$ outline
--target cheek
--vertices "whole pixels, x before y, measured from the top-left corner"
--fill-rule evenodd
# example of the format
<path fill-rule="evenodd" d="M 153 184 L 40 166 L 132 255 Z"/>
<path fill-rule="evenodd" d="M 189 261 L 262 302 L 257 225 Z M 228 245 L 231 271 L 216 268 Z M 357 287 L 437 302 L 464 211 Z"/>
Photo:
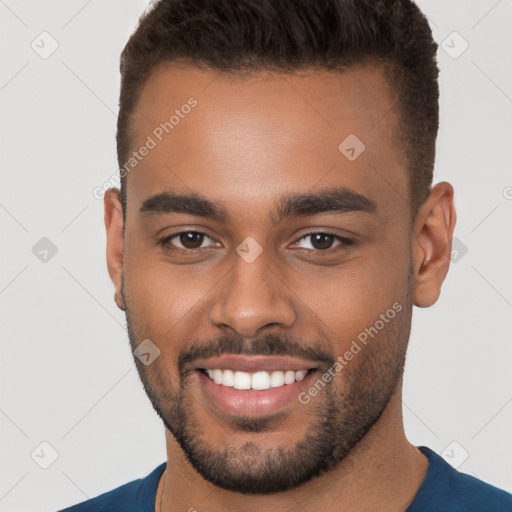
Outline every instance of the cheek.
<path fill-rule="evenodd" d="M 215 272 L 207 272 L 200 275 L 189 266 L 174 266 L 160 258 L 156 258 L 135 247 L 135 250 L 127 246 L 124 261 L 124 290 L 132 321 L 139 337 L 144 336 L 160 341 L 166 351 L 168 346 L 179 347 L 175 340 L 192 336 L 198 325 L 197 321 L 198 315 L 206 315 L 206 306 L 210 295 L 208 291 L 215 287 L 215 279 L 219 280 L 219 274 Z"/>
<path fill-rule="evenodd" d="M 405 310 L 407 299 L 409 266 L 406 251 L 399 255 L 392 249 L 380 249 L 375 254 L 351 261 L 347 266 L 320 272 L 308 277 L 301 275 L 300 280 L 290 281 L 290 285 L 307 306 L 305 310 L 313 323 L 317 322 L 330 339 L 337 353 L 344 352 L 358 335 L 374 325 L 391 308 L 395 304 L 401 305 Z M 395 317 L 393 310 L 389 316 Z"/>

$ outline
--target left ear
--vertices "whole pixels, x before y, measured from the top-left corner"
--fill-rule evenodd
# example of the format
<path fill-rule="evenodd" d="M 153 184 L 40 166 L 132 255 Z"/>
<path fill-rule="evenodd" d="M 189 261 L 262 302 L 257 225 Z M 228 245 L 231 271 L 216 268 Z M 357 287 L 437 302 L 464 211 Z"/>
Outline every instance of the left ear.
<path fill-rule="evenodd" d="M 414 304 L 419 307 L 430 307 L 438 300 L 442 286 L 448 271 L 450 263 L 453 233 L 456 221 L 456 214 L 454 204 L 454 189 L 449 183 L 441 182 L 433 187 L 429 195 L 418 211 L 414 225 L 412 248 L 412 254 L 415 284 L 414 297 Z"/>

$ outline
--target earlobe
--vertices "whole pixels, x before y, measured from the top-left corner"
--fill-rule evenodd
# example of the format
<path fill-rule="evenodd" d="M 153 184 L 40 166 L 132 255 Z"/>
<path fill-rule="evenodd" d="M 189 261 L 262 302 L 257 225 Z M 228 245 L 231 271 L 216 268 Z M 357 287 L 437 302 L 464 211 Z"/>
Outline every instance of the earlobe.
<path fill-rule="evenodd" d="M 123 257 L 123 216 L 119 190 L 115 189 L 111 189 L 106 192 L 104 198 L 104 217 L 107 239 L 107 244 L 106 251 L 108 272 L 115 288 L 114 300 L 119 308 L 124 311 L 126 310 L 122 293 Z"/>
<path fill-rule="evenodd" d="M 428 307 L 432 305 L 438 300 L 442 285 L 449 269 L 453 234 L 456 220 L 456 216 L 453 198 L 454 194 L 453 187 L 445 181 L 433 187 L 427 199 L 421 206 L 416 219 L 413 234 L 412 251 L 415 287 L 414 294 L 414 304 L 419 307 Z"/>

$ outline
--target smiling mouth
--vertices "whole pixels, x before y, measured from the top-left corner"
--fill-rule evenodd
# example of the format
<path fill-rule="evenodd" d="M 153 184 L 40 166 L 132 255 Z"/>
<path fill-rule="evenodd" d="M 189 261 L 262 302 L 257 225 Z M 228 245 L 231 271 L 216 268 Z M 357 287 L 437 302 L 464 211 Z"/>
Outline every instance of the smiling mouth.
<path fill-rule="evenodd" d="M 321 367 L 320 361 L 288 356 L 275 356 L 231 354 L 223 354 L 219 356 L 196 360 L 193 364 L 199 387 L 202 403 L 210 413 L 224 420 L 228 417 L 267 417 L 290 410 L 300 404 L 298 397 L 300 393 L 310 382 Z"/>
<path fill-rule="evenodd" d="M 290 370 L 259 371 L 250 373 L 242 371 L 237 371 L 230 369 L 220 369 L 200 368 L 199 371 L 220 386 L 232 388 L 239 390 L 256 390 L 261 391 L 276 388 L 280 388 L 303 380 L 312 369 Z"/>

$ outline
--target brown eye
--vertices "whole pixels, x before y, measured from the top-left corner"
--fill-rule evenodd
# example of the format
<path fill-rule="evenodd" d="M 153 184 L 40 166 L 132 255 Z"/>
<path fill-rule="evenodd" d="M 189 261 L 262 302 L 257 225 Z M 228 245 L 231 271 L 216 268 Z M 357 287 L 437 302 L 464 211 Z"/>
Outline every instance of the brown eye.
<path fill-rule="evenodd" d="M 179 235 L 179 241 L 184 248 L 191 249 L 195 249 L 200 248 L 204 240 L 205 236 L 204 234 L 196 232 L 185 232 L 180 234 Z"/>
<path fill-rule="evenodd" d="M 313 251 L 326 252 L 333 248 L 342 249 L 346 248 L 354 243 L 353 241 L 344 237 L 335 234 L 318 232 L 319 233 L 312 233 L 302 236 L 296 243 L 297 247 Z"/>
<path fill-rule="evenodd" d="M 195 250 L 210 248 L 215 241 L 209 236 L 203 233 L 194 231 L 184 231 L 186 232 L 177 233 L 166 237 L 159 241 L 159 245 L 163 247 L 168 251 L 181 251 L 182 253 L 191 252 Z"/>
<path fill-rule="evenodd" d="M 325 250 L 330 248 L 335 240 L 334 236 L 326 234 L 315 234 L 311 236 L 311 244 L 315 249 L 320 250 Z"/>

